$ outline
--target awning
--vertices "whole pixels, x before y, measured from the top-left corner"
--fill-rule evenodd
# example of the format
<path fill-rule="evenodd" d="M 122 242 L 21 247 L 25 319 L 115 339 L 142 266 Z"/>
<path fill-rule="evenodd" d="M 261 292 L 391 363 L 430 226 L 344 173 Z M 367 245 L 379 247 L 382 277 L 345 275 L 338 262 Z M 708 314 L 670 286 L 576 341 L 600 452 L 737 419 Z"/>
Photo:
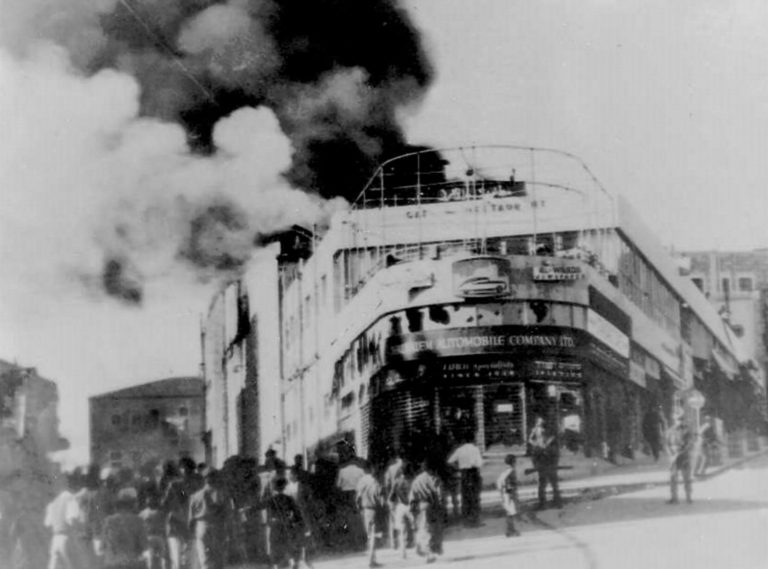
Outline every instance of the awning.
<path fill-rule="evenodd" d="M 711 353 L 712 358 L 715 363 L 719 368 L 729 379 L 733 379 L 738 375 L 739 371 L 736 367 L 725 358 L 713 350 Z"/>

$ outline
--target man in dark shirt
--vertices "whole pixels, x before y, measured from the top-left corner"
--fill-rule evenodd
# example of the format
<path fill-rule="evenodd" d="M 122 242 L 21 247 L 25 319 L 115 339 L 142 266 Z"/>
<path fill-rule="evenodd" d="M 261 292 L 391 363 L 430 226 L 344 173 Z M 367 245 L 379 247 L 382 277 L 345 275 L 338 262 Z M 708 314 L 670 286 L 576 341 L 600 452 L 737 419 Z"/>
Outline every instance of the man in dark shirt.
<path fill-rule="evenodd" d="M 678 504 L 678 473 L 682 474 L 687 503 L 692 503 L 692 453 L 695 441 L 694 435 L 684 418 L 683 414 L 679 414 L 668 431 L 666 437 L 667 449 L 671 460 L 670 469 L 670 483 L 671 497 L 668 504 Z"/>

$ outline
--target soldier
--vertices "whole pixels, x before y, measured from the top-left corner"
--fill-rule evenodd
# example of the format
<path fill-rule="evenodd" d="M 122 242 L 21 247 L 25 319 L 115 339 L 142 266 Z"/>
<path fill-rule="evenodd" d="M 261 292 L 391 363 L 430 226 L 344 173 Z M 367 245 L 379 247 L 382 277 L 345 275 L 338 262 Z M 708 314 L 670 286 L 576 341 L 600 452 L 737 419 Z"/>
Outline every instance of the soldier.
<path fill-rule="evenodd" d="M 671 459 L 670 470 L 670 481 L 671 497 L 667 504 L 678 504 L 678 473 L 682 474 L 687 503 L 692 503 L 692 453 L 695 441 L 694 435 L 684 418 L 683 414 L 678 414 L 675 418 L 674 422 L 668 431 L 666 437 L 667 450 Z"/>

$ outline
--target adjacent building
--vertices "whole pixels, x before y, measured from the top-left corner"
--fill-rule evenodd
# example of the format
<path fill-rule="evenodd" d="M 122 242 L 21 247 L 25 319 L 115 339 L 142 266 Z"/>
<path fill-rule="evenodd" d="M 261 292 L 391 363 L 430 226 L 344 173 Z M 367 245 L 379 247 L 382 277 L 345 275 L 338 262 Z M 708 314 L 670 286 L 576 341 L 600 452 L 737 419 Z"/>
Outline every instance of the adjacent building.
<path fill-rule="evenodd" d="M 209 464 L 220 467 L 229 456 L 257 457 L 260 453 L 260 411 L 259 407 L 257 317 L 249 312 L 249 300 L 243 280 L 238 280 L 224 286 L 212 299 L 202 327 L 203 369 L 205 384 L 206 423 L 205 427 L 206 459 Z"/>
<path fill-rule="evenodd" d="M 764 372 L 768 367 L 768 337 L 766 325 L 768 318 L 768 248 L 750 251 L 729 252 L 715 251 L 685 252 L 677 253 L 682 275 L 688 277 L 704 294 L 728 323 L 732 331 L 740 338 L 745 350 L 753 356 Z"/>
<path fill-rule="evenodd" d="M 44 465 L 48 464 L 47 454 L 68 448 L 69 444 L 59 433 L 58 405 L 59 401 L 58 389 L 56 383 L 39 375 L 35 367 L 26 367 L 0 360 L 0 478 L 15 470 L 42 471 Z"/>
<path fill-rule="evenodd" d="M 203 439 L 205 404 L 203 379 L 196 377 L 174 377 L 133 386 L 90 397 L 90 429 L 91 461 L 101 467 L 122 468 L 137 468 L 149 462 L 156 462 L 188 456 L 199 462 L 205 461 L 204 443 Z"/>

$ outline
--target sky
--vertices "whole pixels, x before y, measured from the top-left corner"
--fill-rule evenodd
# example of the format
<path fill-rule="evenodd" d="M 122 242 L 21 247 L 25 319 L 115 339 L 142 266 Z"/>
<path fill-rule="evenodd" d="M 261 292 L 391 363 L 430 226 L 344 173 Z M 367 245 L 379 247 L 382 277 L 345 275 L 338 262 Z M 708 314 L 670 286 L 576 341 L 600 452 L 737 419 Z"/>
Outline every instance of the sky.
<path fill-rule="evenodd" d="M 89 77 L 75 71 L 64 48 L 42 41 L 22 54 L 0 44 L 0 188 L 0 358 L 26 364 L 60 384 L 62 428 L 80 458 L 87 442 L 87 396 L 156 378 L 199 373 L 200 319 L 217 284 L 171 262 L 181 224 L 200 196 L 210 192 L 248 204 L 246 225 L 312 221 L 323 211 L 337 207 L 289 188 L 279 175 L 287 166 L 291 148 L 269 110 L 240 109 L 218 123 L 214 136 L 221 153 L 209 159 L 189 155 L 179 126 L 138 116 L 139 85 L 130 75 L 107 70 Z M 663 244 L 679 249 L 748 249 L 768 246 L 768 166 L 768 33 L 768 4 L 757 0 L 676 0 L 581 0 L 408 0 L 404 4 L 421 30 L 437 77 L 421 102 L 400 110 L 408 141 L 442 147 L 489 143 L 557 148 L 579 155 L 608 189 L 625 195 Z M 104 250 L 122 252 L 109 227 L 127 227 L 142 260 L 139 268 L 147 283 L 140 307 L 103 296 L 97 279 Z M 183 203 L 174 216 L 151 217 L 170 203 Z M 19 0 L 2 0 L 1 11 Z M 64 0 L 39 0 L 40 6 Z M 7 24 L 0 34 L 14 35 Z"/>

